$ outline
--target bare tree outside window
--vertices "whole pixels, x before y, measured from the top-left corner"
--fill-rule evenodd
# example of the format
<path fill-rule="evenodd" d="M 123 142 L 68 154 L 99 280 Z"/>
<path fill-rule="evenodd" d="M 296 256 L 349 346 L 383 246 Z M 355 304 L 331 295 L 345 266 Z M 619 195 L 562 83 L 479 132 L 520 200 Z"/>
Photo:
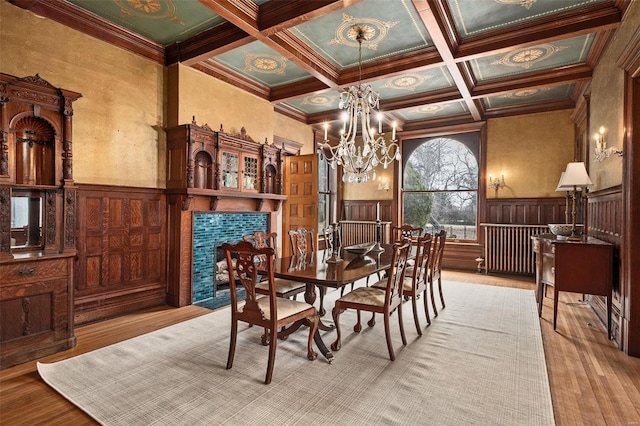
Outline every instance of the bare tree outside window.
<path fill-rule="evenodd" d="M 424 228 L 426 232 L 437 232 L 445 228 L 450 239 L 465 240 L 477 240 L 477 199 L 479 168 L 478 160 L 471 149 L 465 144 L 450 138 L 434 138 L 426 141 L 418 146 L 410 155 L 406 162 L 403 177 L 403 222 Z"/>

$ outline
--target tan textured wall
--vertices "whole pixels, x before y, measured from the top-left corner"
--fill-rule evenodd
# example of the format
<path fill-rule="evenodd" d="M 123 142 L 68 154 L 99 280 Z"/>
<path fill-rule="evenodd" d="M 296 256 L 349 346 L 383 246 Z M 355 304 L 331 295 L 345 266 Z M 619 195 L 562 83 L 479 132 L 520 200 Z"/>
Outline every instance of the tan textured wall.
<path fill-rule="evenodd" d="M 595 140 L 593 136 L 598 130 L 600 126 L 604 126 L 606 130 L 605 137 L 608 147 L 615 147 L 622 150 L 624 133 L 624 71 L 616 65 L 621 54 L 640 25 L 640 1 L 633 1 L 630 5 L 624 20 L 617 32 L 615 37 L 605 51 L 599 64 L 594 70 L 591 88 L 589 141 L 590 164 L 589 173 L 594 185 L 590 190 L 599 190 L 622 184 L 622 159 L 616 156 L 608 158 L 601 162 L 596 162 L 594 158 Z"/>
<path fill-rule="evenodd" d="M 534 114 L 489 120 L 487 126 L 487 183 L 491 174 L 495 179 L 503 171 L 507 187 L 498 190 L 497 198 L 505 198 L 555 197 L 563 195 L 555 192 L 561 174 L 565 169 L 567 163 L 573 161 L 575 133 L 571 117 L 572 110 Z M 496 191 L 487 189 L 487 198 L 496 198 Z"/>
<path fill-rule="evenodd" d="M 274 119 L 274 135 L 298 142 L 303 144 L 301 150 L 301 154 L 310 154 L 315 152 L 313 129 L 309 126 L 305 124 L 280 114 L 276 113 Z"/>
<path fill-rule="evenodd" d="M 346 200 L 386 200 L 393 199 L 393 188 L 396 164 L 394 163 L 393 167 L 389 166 L 385 171 L 382 166 L 378 166 L 376 170 L 376 180 L 362 183 L 343 183 L 343 198 Z M 383 189 L 379 190 L 377 186 L 381 183 L 384 184 L 384 182 L 388 182 L 390 190 L 386 191 Z"/>
<path fill-rule="evenodd" d="M 221 123 L 225 132 L 233 134 L 239 133 L 243 126 L 246 130 L 247 134 L 257 142 L 264 142 L 265 138 L 273 143 L 274 113 L 272 104 L 266 101 L 189 67 L 179 65 L 179 91 L 178 124 L 190 123 L 194 114 L 198 125 L 207 124 L 214 130 L 219 130 Z"/>
<path fill-rule="evenodd" d="M 0 71 L 19 77 L 31 76 L 37 73 L 52 85 L 81 93 L 83 97 L 74 103 L 73 138 L 74 178 L 76 182 L 147 187 L 163 187 L 165 178 L 165 147 L 163 127 L 163 67 L 155 63 L 91 37 L 2 1 L 0 5 L 0 24 L 1 56 Z"/>

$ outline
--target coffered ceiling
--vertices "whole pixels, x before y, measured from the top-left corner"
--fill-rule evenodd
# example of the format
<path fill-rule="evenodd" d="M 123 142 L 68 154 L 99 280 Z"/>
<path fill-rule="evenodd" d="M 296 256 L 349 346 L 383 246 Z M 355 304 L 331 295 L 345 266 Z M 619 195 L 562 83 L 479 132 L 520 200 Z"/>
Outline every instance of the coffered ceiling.
<path fill-rule="evenodd" d="M 387 125 L 395 119 L 402 131 L 479 121 L 494 117 L 575 107 L 607 42 L 620 22 L 629 2 L 624 0 L 197 0 L 8 0 L 16 5 L 167 65 L 180 62 L 252 93 L 273 103 L 277 111 L 314 126 L 340 118 L 338 104 L 342 88 L 360 82 L 370 84 L 381 94 L 381 106 Z M 367 40 L 361 49 L 362 63 L 359 68 L 359 53 L 354 26 L 363 27 Z"/>

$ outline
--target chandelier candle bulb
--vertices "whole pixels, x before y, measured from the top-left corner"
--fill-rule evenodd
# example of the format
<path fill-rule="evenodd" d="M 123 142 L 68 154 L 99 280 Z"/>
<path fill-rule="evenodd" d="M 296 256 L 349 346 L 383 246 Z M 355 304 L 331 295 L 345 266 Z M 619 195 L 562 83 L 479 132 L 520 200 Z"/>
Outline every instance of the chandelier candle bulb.
<path fill-rule="evenodd" d="M 396 130 L 397 122 L 395 121 L 393 121 L 392 126 L 392 141 L 395 141 L 396 139 Z"/>
<path fill-rule="evenodd" d="M 328 140 L 328 123 L 325 122 L 324 125 L 324 139 L 325 141 Z"/>

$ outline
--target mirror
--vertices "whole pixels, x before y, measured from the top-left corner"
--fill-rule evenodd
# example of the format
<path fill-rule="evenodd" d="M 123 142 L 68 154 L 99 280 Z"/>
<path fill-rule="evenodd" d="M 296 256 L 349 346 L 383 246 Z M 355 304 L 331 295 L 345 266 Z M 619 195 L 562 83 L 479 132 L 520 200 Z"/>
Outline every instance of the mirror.
<path fill-rule="evenodd" d="M 11 248 L 42 248 L 43 244 L 42 234 L 43 212 L 43 195 L 37 191 L 30 191 L 25 193 L 13 192 L 11 199 Z"/>

